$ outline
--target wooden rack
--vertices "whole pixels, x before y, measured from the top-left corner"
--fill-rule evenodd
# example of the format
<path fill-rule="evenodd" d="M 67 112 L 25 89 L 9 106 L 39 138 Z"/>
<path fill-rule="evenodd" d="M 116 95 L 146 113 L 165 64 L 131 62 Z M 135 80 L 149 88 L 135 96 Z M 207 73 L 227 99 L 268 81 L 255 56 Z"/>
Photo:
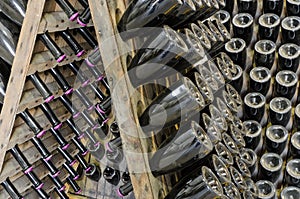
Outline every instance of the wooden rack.
<path fill-rule="evenodd" d="M 34 171 L 37 175 L 45 184 L 46 190 L 52 190 L 53 186 L 50 180 L 46 177 L 48 172 L 40 160 L 41 156 L 33 145 L 29 140 L 35 135 L 29 128 L 17 115 L 19 113 L 27 109 L 45 130 L 49 129 L 51 125 L 44 115 L 41 110 L 37 108 L 44 101 L 38 91 L 33 86 L 31 82 L 25 79 L 29 75 L 38 72 L 41 78 L 54 95 L 57 98 L 63 95 L 63 92 L 59 87 L 52 76 L 46 70 L 57 67 L 71 85 L 75 82 L 76 76 L 67 68 L 62 66 L 69 63 L 80 61 L 83 59 L 93 50 L 79 34 L 73 34 L 74 37 L 85 50 L 86 54 L 80 58 L 76 57 L 64 41 L 60 37 L 56 37 L 56 32 L 67 29 L 71 30 L 82 27 L 75 22 L 71 22 L 65 14 L 59 7 L 54 0 L 29 0 L 28 2 L 26 14 L 21 31 L 15 57 L 12 68 L 8 84 L 5 98 L 0 118 L 0 151 L 0 182 L 3 182 L 8 176 L 12 182 L 20 193 L 27 198 L 37 198 L 36 193 L 30 188 L 31 184 L 22 171 L 16 160 L 10 154 L 6 152 L 17 144 L 20 148 L 27 159 L 34 167 Z M 67 59 L 58 64 L 49 51 L 37 39 L 37 35 L 47 31 L 58 45 L 67 56 Z M 69 142 L 74 135 L 64 121 L 72 116 L 57 99 L 49 104 L 63 125 L 60 131 L 64 138 Z M 52 135 L 48 132 L 42 138 L 43 142 L 47 148 L 53 155 L 53 162 L 57 168 L 60 168 L 64 162 L 62 156 L 55 151 L 58 144 Z M 84 9 L 76 0 L 69 0 L 72 5 L 80 12 Z M 72 156 L 78 152 L 75 146 L 71 144 L 68 150 Z M 9 198 L 6 192 L 0 185 L 0 192 L 1 198 Z M 63 171 L 59 178 L 63 180 L 68 176 Z M 72 98 L 73 103 L 77 104 L 79 100 Z M 86 27 L 94 27 L 91 21 Z M 78 88 L 80 84 L 75 84 L 74 89 Z M 84 107 L 75 107 L 82 111 Z M 87 127 L 83 122 L 83 128 Z M 92 77 L 91 82 L 95 81 Z"/>
<path fill-rule="evenodd" d="M 0 149 L 2 153 L 0 153 L 0 183 L 9 176 L 18 190 L 32 199 L 35 193 L 27 191 L 31 184 L 22 174 L 21 169 L 9 153 L 3 153 L 17 144 L 19 145 L 25 155 L 35 167 L 34 170 L 43 181 L 46 173 L 39 161 L 40 156 L 29 141 L 34 135 L 24 123 L 15 115 L 28 108 L 31 113 L 46 130 L 51 126 L 44 117 L 40 110 L 35 108 L 44 101 L 35 88 L 25 79 L 28 75 L 38 72 L 44 81 L 51 90 L 56 98 L 63 94 L 51 77 L 43 72 L 51 68 L 58 67 L 79 60 L 66 45 L 63 41 L 56 41 L 64 52 L 70 56 L 64 62 L 57 64 L 50 53 L 36 39 L 37 35 L 48 31 L 55 40 L 55 32 L 67 29 L 79 28 L 78 24 L 69 21 L 64 13 L 59 9 L 54 0 L 29 0 L 26 14 L 20 36 L 3 107 L 0 117 Z M 112 92 L 113 110 L 120 127 L 124 151 L 134 190 L 135 199 L 153 199 L 162 198 L 167 193 L 170 182 L 168 177 L 154 178 L 149 169 L 148 160 L 148 152 L 156 148 L 155 140 L 142 138 L 143 132 L 136 126 L 138 115 L 149 103 L 156 89 L 148 88 L 143 88 L 138 92 L 134 91 L 126 75 L 128 59 L 133 56 L 134 42 L 124 43 L 117 34 L 116 24 L 124 12 L 128 2 L 116 0 L 106 0 L 101 1 L 89 0 L 93 20 L 88 26 L 94 26 L 101 54 L 104 67 Z M 51 106 L 62 122 L 71 116 L 57 101 L 51 102 Z M 42 140 L 49 150 L 53 151 L 57 146 L 53 137 L 46 134 Z M 62 133 L 68 141 L 73 137 L 69 132 L 67 125 L 63 125 Z M 67 80 L 74 81 L 75 76 L 68 70 L 61 67 Z M 83 40 L 79 40 L 82 47 L 87 50 L 87 54 L 92 50 Z M 76 0 L 69 0 L 79 11 L 84 10 Z M 7 193 L 0 187 L 0 195 L 4 198 L 8 197 Z M 63 161 L 58 161 L 54 163 L 59 167 Z M 46 179 L 45 187 L 51 186 Z M 77 152 L 73 149 L 72 154 Z M 101 187 L 105 189 L 110 187 Z"/>

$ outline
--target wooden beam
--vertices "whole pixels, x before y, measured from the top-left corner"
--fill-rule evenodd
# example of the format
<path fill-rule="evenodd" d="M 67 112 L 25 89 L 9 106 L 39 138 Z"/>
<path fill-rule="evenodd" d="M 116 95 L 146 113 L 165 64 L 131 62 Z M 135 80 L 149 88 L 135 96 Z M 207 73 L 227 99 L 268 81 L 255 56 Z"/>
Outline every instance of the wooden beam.
<path fill-rule="evenodd" d="M 0 117 L 0 151 L 2 151 L 0 154 L 0 171 L 2 168 L 6 150 L 8 145 L 15 119 L 17 109 L 20 101 L 21 95 L 24 85 L 26 76 L 29 66 L 31 60 L 32 54 L 34 48 L 39 25 L 42 16 L 45 0 L 28 0 L 27 10 L 20 35 L 15 57 L 12 68 L 2 110 L 2 113 Z"/>

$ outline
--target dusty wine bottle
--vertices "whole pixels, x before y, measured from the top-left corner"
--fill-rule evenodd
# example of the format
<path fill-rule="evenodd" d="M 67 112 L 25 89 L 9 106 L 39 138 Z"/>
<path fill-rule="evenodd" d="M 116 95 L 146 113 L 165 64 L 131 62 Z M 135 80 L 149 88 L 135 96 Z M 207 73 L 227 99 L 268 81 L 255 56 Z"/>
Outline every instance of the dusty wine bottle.
<path fill-rule="evenodd" d="M 78 161 L 72 157 L 68 151 L 64 150 L 60 147 L 58 147 L 57 150 L 63 157 L 66 161 L 66 164 L 71 167 Z M 70 171 L 70 172 L 75 175 L 73 176 L 74 178 L 77 177 L 77 173 L 76 176 L 73 171 L 73 173 Z"/>
<path fill-rule="evenodd" d="M 89 152 L 88 150 L 78 138 L 79 137 L 74 137 L 76 138 L 72 138 L 72 141 L 81 154 L 83 156 L 87 155 L 88 151 Z"/>
<path fill-rule="evenodd" d="M 131 192 L 133 191 L 133 187 L 131 182 L 128 182 L 118 188 L 117 192 L 120 197 L 122 198 L 126 196 Z"/>
<path fill-rule="evenodd" d="M 211 152 L 213 148 L 213 146 L 208 136 L 204 130 L 194 121 L 193 121 L 181 128 L 175 135 L 171 136 L 160 145 L 157 151 L 149 161 L 150 167 L 153 175 L 156 176 L 172 172 L 176 170 L 182 169 L 191 165 L 197 160 L 199 160 L 203 158 Z"/>
<path fill-rule="evenodd" d="M 55 0 L 58 5 L 59 5 L 69 18 L 70 22 L 71 21 L 77 20 L 76 19 L 79 15 L 78 11 L 72 6 L 68 0 Z"/>
<path fill-rule="evenodd" d="M 86 27 L 82 27 L 75 30 L 85 39 L 85 41 L 94 49 L 98 47 L 98 43 L 94 37 L 88 30 Z"/>
<path fill-rule="evenodd" d="M 51 180 L 55 186 L 59 191 L 61 191 L 65 190 L 66 187 L 59 178 L 60 177 L 54 177 L 50 175 L 47 176 L 51 179 Z"/>
<path fill-rule="evenodd" d="M 46 130 L 43 130 L 43 129 L 30 113 L 27 108 L 26 110 L 25 110 L 19 114 L 19 115 L 23 120 L 29 127 L 34 133 L 35 134 L 37 138 L 41 138 L 46 132 Z"/>
<path fill-rule="evenodd" d="M 64 150 L 66 150 L 69 146 L 69 144 L 61 134 L 59 131 L 53 128 L 50 128 L 51 135 L 52 134 L 55 138 L 56 140 L 62 148 Z"/>
<path fill-rule="evenodd" d="M 111 184 L 116 185 L 119 183 L 120 179 L 120 172 L 116 169 L 112 168 L 108 166 L 107 166 L 103 172 L 103 176 L 106 181 Z"/>
<path fill-rule="evenodd" d="M 72 114 L 73 118 L 77 118 L 80 114 L 80 113 L 76 108 L 76 107 L 72 105 L 72 103 L 68 98 L 67 96 L 63 95 L 59 97 L 59 99 L 68 111 Z"/>
<path fill-rule="evenodd" d="M 60 87 L 65 93 L 67 95 L 71 94 L 73 92 L 73 88 L 72 88 L 64 77 L 63 75 L 58 68 L 52 68 L 49 70 L 51 74 Z"/>
<path fill-rule="evenodd" d="M 91 15 L 90 8 L 88 7 L 86 7 L 77 19 L 77 23 L 84 27 L 87 26 L 87 25 L 91 19 Z"/>
<path fill-rule="evenodd" d="M 9 178 L 5 178 L 7 179 L 0 184 L 3 186 L 3 187 L 7 192 L 12 199 L 24 199 L 22 195 L 20 194 L 16 188 L 12 183 Z"/>
<path fill-rule="evenodd" d="M 75 62 L 73 62 L 66 65 L 66 66 L 70 68 L 74 74 L 74 76 L 75 74 L 77 79 L 78 77 L 78 80 L 82 83 L 82 87 L 83 87 L 87 86 L 90 82 L 89 78 L 87 77 L 86 76 L 83 71 L 80 70 L 78 66 L 77 66 Z"/>
<path fill-rule="evenodd" d="M 53 40 L 48 33 L 49 32 L 45 32 L 44 34 L 39 35 L 39 38 L 42 42 L 48 49 L 54 57 L 58 63 L 62 62 L 66 57 L 66 56 L 57 45 Z"/>
<path fill-rule="evenodd" d="M 75 180 L 74 181 L 70 175 L 68 178 L 67 176 L 67 181 L 68 183 L 72 188 L 76 194 L 80 194 L 82 191 L 80 187 Z"/>
<path fill-rule="evenodd" d="M 46 85 L 41 79 L 38 73 L 34 73 L 36 74 L 32 74 L 28 76 L 29 80 L 33 83 L 35 87 L 43 97 L 43 98 L 47 104 L 48 103 L 51 102 L 54 98 L 54 96 Z"/>
<path fill-rule="evenodd" d="M 76 40 L 67 29 L 67 30 L 66 30 L 59 32 L 60 35 L 66 42 L 70 47 L 77 57 L 81 57 L 85 52 L 85 51 Z"/>
<path fill-rule="evenodd" d="M 41 160 L 46 167 L 49 171 L 51 175 L 51 176 L 56 177 L 61 173 L 57 168 L 52 162 L 53 161 L 49 160 L 48 161 L 42 158 Z"/>
<path fill-rule="evenodd" d="M 205 102 L 202 96 L 199 91 L 193 83 L 188 78 L 184 77 L 175 83 L 170 87 L 162 92 L 147 108 L 143 113 L 139 119 L 140 124 L 143 129 L 144 133 L 148 133 L 152 130 L 155 130 L 168 127 L 179 122 L 180 121 L 187 120 L 198 113 L 204 108 Z M 165 122 L 161 120 L 165 117 Z"/>
<path fill-rule="evenodd" d="M 66 163 L 65 164 L 64 162 L 63 167 L 69 174 L 72 179 L 73 180 L 75 181 L 79 179 L 80 176 L 79 175 L 74 169 L 73 167 Z"/>
<path fill-rule="evenodd" d="M 188 176 L 185 177 L 178 182 L 171 190 L 164 199 L 185 198 L 214 198 L 221 197 L 223 194 L 223 190 L 221 184 L 213 172 L 208 168 L 204 166 L 203 165 L 200 172 L 194 172 Z"/>
<path fill-rule="evenodd" d="M 31 141 L 39 152 L 41 154 L 42 158 L 46 160 L 47 161 L 49 161 L 51 159 L 52 155 L 48 150 L 40 139 L 36 137 L 33 137 L 31 140 Z"/>

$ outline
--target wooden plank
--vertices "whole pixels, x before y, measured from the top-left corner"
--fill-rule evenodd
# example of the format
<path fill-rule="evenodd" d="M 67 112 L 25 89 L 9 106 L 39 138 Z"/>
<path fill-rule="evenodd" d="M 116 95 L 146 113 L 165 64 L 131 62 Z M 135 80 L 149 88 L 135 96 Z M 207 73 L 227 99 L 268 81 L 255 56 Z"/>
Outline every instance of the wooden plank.
<path fill-rule="evenodd" d="M 70 47 L 63 47 L 61 48 L 63 52 L 67 55 L 67 58 L 62 62 L 58 64 L 57 62 L 49 51 L 41 52 L 33 55 L 32 61 L 31 61 L 27 75 L 29 75 L 35 73 L 36 71 L 41 72 L 47 70 L 56 66 L 57 65 L 61 66 L 72 62 L 81 60 L 87 57 L 88 54 L 92 51 L 90 46 L 86 43 L 82 43 L 81 46 L 86 50 L 86 54 L 79 58 L 75 55 L 74 54 Z"/>
<path fill-rule="evenodd" d="M 46 0 L 32 0 L 28 2 L 26 15 L 23 23 L 23 27 L 20 34 L 19 41 L 17 46 L 16 55 L 13 64 L 4 102 L 0 119 L 0 132 L 1 136 L 0 141 L 0 150 L 2 151 L 6 151 L 12 131 L 13 126 L 18 105 L 21 97 L 20 93 L 22 92 L 25 81 L 26 76 L 29 66 L 31 59 L 37 32 L 43 9 Z M 2 169 L 5 153 L 3 152 L 0 155 L 0 170 Z M 27 36 L 32 35 L 29 37 Z"/>
<path fill-rule="evenodd" d="M 131 172 L 131 178 L 136 198 L 143 199 L 151 199 L 158 198 L 159 188 L 160 190 L 159 181 L 153 177 L 149 171 L 147 153 L 140 139 L 140 130 L 136 124 L 137 118 L 133 107 L 136 107 L 136 103 L 131 99 L 131 93 L 132 89 L 124 72 L 123 67 L 126 68 L 123 64 L 119 56 L 124 53 L 119 51 L 122 47 L 119 46 L 121 40 L 117 35 L 117 40 L 113 37 L 116 32 L 116 14 L 117 8 L 121 11 L 125 9 L 122 1 L 101 1 L 101 3 L 93 0 L 89 0 L 89 2 L 93 19 L 100 50 L 102 55 L 103 63 L 111 87 L 113 104 L 117 120 L 120 125 L 124 153 L 127 161 L 129 172 Z M 120 7 L 118 7 L 114 7 L 115 2 Z"/>
<path fill-rule="evenodd" d="M 56 11 L 58 12 L 54 12 L 44 13 L 39 26 L 38 33 L 39 34 L 41 34 L 47 31 L 49 32 L 53 32 L 62 31 L 68 29 L 73 29 L 83 27 L 78 24 L 78 23 L 70 21 L 67 16 L 63 11 Z M 89 27 L 93 26 L 92 19 L 87 25 L 87 27 Z M 78 11 L 80 12 L 84 11 L 82 9 Z"/>

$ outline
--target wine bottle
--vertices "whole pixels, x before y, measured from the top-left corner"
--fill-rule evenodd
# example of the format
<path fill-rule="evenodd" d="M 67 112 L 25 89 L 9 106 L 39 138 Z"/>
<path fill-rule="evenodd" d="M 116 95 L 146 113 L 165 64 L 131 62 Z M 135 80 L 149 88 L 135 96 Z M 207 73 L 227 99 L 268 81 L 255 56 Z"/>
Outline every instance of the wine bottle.
<path fill-rule="evenodd" d="M 246 13 L 239 13 L 233 17 L 232 24 L 233 22 L 233 27 L 234 37 L 238 38 L 242 38 L 246 43 L 246 46 L 250 46 L 249 45 L 252 39 L 253 33 L 253 18 L 250 14 Z"/>
<path fill-rule="evenodd" d="M 99 127 L 99 124 L 92 119 L 89 113 L 85 110 L 81 113 L 83 119 L 84 119 L 89 126 L 90 128 L 91 126 L 92 130 L 94 130 Z"/>
<path fill-rule="evenodd" d="M 240 38 L 233 38 L 225 44 L 225 49 L 226 53 L 231 59 L 234 63 L 235 64 L 237 64 L 243 68 L 241 69 L 245 69 L 246 67 L 247 53 L 246 48 L 246 44 L 244 40 Z"/>
<path fill-rule="evenodd" d="M 90 111 L 94 109 L 95 108 L 93 104 L 90 100 L 85 94 L 81 88 L 79 88 L 73 93 L 76 94 L 85 107 Z"/>
<path fill-rule="evenodd" d="M 20 166 L 21 166 L 22 170 L 24 173 L 29 179 L 33 185 L 36 190 L 38 190 L 42 188 L 44 184 L 40 180 L 32 170 L 33 170 L 33 167 L 28 161 L 24 155 L 20 150 L 17 145 L 11 149 L 10 152 L 17 161 Z"/>
<path fill-rule="evenodd" d="M 67 95 L 71 94 L 73 91 L 73 89 L 69 84 L 62 74 L 58 68 L 52 68 L 49 70 L 51 74 L 54 78 L 55 80 L 61 88 L 65 93 Z"/>
<path fill-rule="evenodd" d="M 300 5 L 298 1 L 296 0 L 288 0 L 286 1 L 286 5 L 287 15 L 290 16 L 300 16 Z"/>
<path fill-rule="evenodd" d="M 117 137 L 117 138 L 111 140 L 105 145 L 107 150 L 112 152 L 113 151 L 119 149 L 117 148 L 121 148 L 122 144 L 122 142 L 121 137 Z"/>
<path fill-rule="evenodd" d="M 52 110 L 49 104 L 42 104 L 39 106 L 45 115 L 52 125 L 55 131 L 56 130 L 57 130 L 61 128 L 62 124 L 59 120 L 55 114 Z"/>
<path fill-rule="evenodd" d="M 173 13 L 166 19 L 165 23 L 171 27 L 172 27 L 175 29 L 177 29 L 182 25 L 192 16 L 196 14 L 196 7 L 193 1 L 187 0 L 183 0 L 181 5 L 175 10 L 177 11 Z"/>
<path fill-rule="evenodd" d="M 257 0 L 238 0 L 237 5 L 238 5 L 238 9 L 239 13 L 248 13 L 252 15 L 254 18 L 255 16 L 258 5 Z"/>
<path fill-rule="evenodd" d="M 291 142 L 289 151 L 289 155 L 290 155 L 294 158 L 300 158 L 300 132 L 296 132 L 292 135 L 291 140 Z"/>
<path fill-rule="evenodd" d="M 265 113 L 265 109 L 266 101 L 265 97 L 260 93 L 253 92 L 247 94 L 244 99 L 244 119 L 247 120 L 255 120 L 260 123 Z"/>
<path fill-rule="evenodd" d="M 57 194 L 60 198 L 61 199 L 69 199 L 68 195 L 63 191 L 61 191 L 55 187 L 54 189 Z"/>
<path fill-rule="evenodd" d="M 295 44 L 291 43 L 289 43 L 281 45 L 278 51 L 278 71 L 285 70 L 289 70 L 295 72 L 297 72 L 299 64 L 300 64 L 300 47 Z"/>
<path fill-rule="evenodd" d="M 102 113 L 108 115 L 110 114 L 111 110 L 111 102 L 112 104 L 111 97 L 109 96 L 104 99 L 106 100 L 101 101 L 103 102 L 98 103 L 95 105 L 97 110 Z"/>
<path fill-rule="evenodd" d="M 254 50 L 254 62 L 256 66 L 260 66 L 265 67 L 271 70 L 272 66 L 273 66 L 275 59 L 276 44 L 273 41 L 269 40 L 259 40 L 259 41 L 255 43 Z"/>
<path fill-rule="evenodd" d="M 77 136 L 76 138 L 72 138 L 72 141 L 76 147 L 80 152 L 82 156 L 88 155 L 87 154 L 89 151 L 88 150 L 78 138 Z"/>
<path fill-rule="evenodd" d="M 50 128 L 51 135 L 52 134 L 55 138 L 56 140 L 59 144 L 63 150 L 66 150 L 69 146 L 70 145 L 64 138 L 59 131 L 53 128 Z"/>
<path fill-rule="evenodd" d="M 131 182 L 128 182 L 118 188 L 117 192 L 120 197 L 122 198 L 126 196 L 131 192 L 133 191 L 133 187 Z"/>
<path fill-rule="evenodd" d="M 208 34 L 201 29 L 200 30 L 199 26 L 194 23 L 192 23 L 189 28 L 198 38 L 200 41 L 200 43 L 205 50 L 206 51 L 210 52 L 211 48 L 212 50 L 212 45 L 210 39 L 208 38 Z"/>
<path fill-rule="evenodd" d="M 79 154 L 78 154 L 75 156 L 78 161 L 82 166 L 85 171 L 85 175 L 92 180 L 96 182 L 98 182 L 101 177 L 101 171 L 99 167 L 94 164 L 88 164 L 83 157 Z"/>
<path fill-rule="evenodd" d="M 14 41 L 12 33 L 6 28 L 2 22 L 0 22 L 0 57 L 6 62 L 10 65 L 12 66 L 15 55 L 16 48 L 16 44 Z"/>
<path fill-rule="evenodd" d="M 263 0 L 263 9 L 264 13 L 274 13 L 278 15 L 278 16 L 282 16 L 281 15 L 283 9 L 283 5 L 284 1 L 282 0 Z"/>
<path fill-rule="evenodd" d="M 258 167 L 257 158 L 258 158 L 256 152 L 254 150 L 247 148 L 245 148 L 240 150 L 240 155 L 239 155 L 240 157 L 248 167 L 249 171 L 251 172 L 251 176 L 254 177 L 257 172 Z"/>
<path fill-rule="evenodd" d="M 274 153 L 266 153 L 262 155 L 260 160 L 259 175 L 260 179 L 266 179 L 274 183 L 276 182 L 276 181 L 279 177 L 280 176 L 283 164 L 283 160 L 282 159 L 278 154 Z"/>
<path fill-rule="evenodd" d="M 131 82 L 134 87 L 137 87 L 141 85 L 149 82 L 153 82 L 154 79 L 157 79 L 167 77 L 177 72 L 173 69 L 174 63 L 177 63 L 180 58 L 188 52 L 188 48 L 186 44 L 177 32 L 176 32 L 169 27 L 164 25 L 164 28 L 156 32 L 155 36 L 151 37 L 144 43 L 142 47 L 133 58 L 127 70 Z"/>
<path fill-rule="evenodd" d="M 256 185 L 258 189 L 258 199 L 275 199 L 277 198 L 276 193 L 276 189 L 273 183 L 267 180 L 260 180 L 256 182 Z"/>
<path fill-rule="evenodd" d="M 249 86 L 249 90 L 252 92 L 258 92 L 265 96 L 268 92 L 270 87 L 271 79 L 271 73 L 269 69 L 265 67 L 253 67 L 255 68 L 251 69 L 249 77 L 250 77 Z"/>
<path fill-rule="evenodd" d="M 27 108 L 26 110 L 25 110 L 18 115 L 22 118 L 22 119 L 32 131 L 33 131 L 37 138 L 41 138 L 46 132 L 46 130 L 43 130 L 43 129 L 30 113 Z"/>
<path fill-rule="evenodd" d="M 264 39 L 274 41 L 272 42 L 276 42 L 277 39 L 279 34 L 280 24 L 280 17 L 277 15 L 273 13 L 267 13 L 260 16 L 258 21 L 259 25 L 259 37 L 262 41 Z"/>
<path fill-rule="evenodd" d="M 77 19 L 77 23 L 84 27 L 87 26 L 87 25 L 91 19 L 92 16 L 91 15 L 90 8 L 88 7 L 86 7 Z"/>
<path fill-rule="evenodd" d="M 245 179 L 250 178 L 251 178 L 251 173 L 247 165 L 239 156 L 235 156 L 235 163 L 234 165 L 242 175 Z"/>
<path fill-rule="evenodd" d="M 60 35 L 66 42 L 71 48 L 77 57 L 81 57 L 84 53 L 85 51 L 76 40 L 70 33 L 67 28 L 67 30 L 66 30 L 59 32 Z"/>
<path fill-rule="evenodd" d="M 147 2 L 139 0 L 133 0 L 128 7 L 119 21 L 117 26 L 120 33 L 127 32 L 120 35 L 125 40 L 126 40 L 137 35 L 137 34 L 141 35 L 145 35 L 145 32 L 141 31 L 136 32 L 132 30 L 144 27 L 151 27 L 155 26 L 158 27 L 163 25 L 168 16 L 177 10 L 184 2 L 176 0 L 157 2 Z"/>
<path fill-rule="evenodd" d="M 222 23 L 225 26 L 228 31 L 230 32 L 231 26 L 231 13 L 227 12 L 229 11 L 224 10 L 220 10 L 214 14 L 213 17 L 215 19 L 219 20 L 221 24 Z"/>
<path fill-rule="evenodd" d="M 172 172 L 189 166 L 197 160 L 204 158 L 214 148 L 209 138 L 204 130 L 194 121 L 193 121 L 187 125 L 186 125 L 179 130 L 175 135 L 171 136 L 160 145 L 157 151 L 149 161 L 150 167 L 152 172 L 154 176 L 156 176 Z"/>
<path fill-rule="evenodd" d="M 50 175 L 47 176 L 51 179 L 51 180 L 55 186 L 59 191 L 61 191 L 65 190 L 66 187 L 59 178 L 60 177 L 54 177 Z"/>
<path fill-rule="evenodd" d="M 116 138 L 120 136 L 120 130 L 117 122 L 116 121 L 112 123 L 111 122 L 110 128 L 110 132 L 115 136 L 113 137 L 117 137 Z"/>
<path fill-rule="evenodd" d="M 89 6 L 88 1 L 86 0 L 78 0 L 79 3 L 85 8 Z"/>
<path fill-rule="evenodd" d="M 46 160 L 47 161 L 49 161 L 52 157 L 52 155 L 48 150 L 40 139 L 36 137 L 33 137 L 31 140 L 31 141 L 39 152 L 41 154 L 42 158 Z"/>
<path fill-rule="evenodd" d="M 288 123 L 290 119 L 291 115 L 291 109 L 292 109 L 291 105 L 291 101 L 286 98 L 282 97 L 274 97 L 270 102 L 270 109 L 269 117 L 271 124 L 275 125 L 279 125 L 286 126 Z"/>
<path fill-rule="evenodd" d="M 22 0 L 4 0 L 0 2 L 0 11 L 2 12 L 14 22 L 20 26 L 22 26 L 23 19 L 25 16 L 25 6 Z M 2 31 L 2 28 L 1 29 Z"/>
<path fill-rule="evenodd" d="M 96 49 L 98 47 L 98 43 L 94 37 L 88 30 L 86 27 L 82 27 L 75 30 L 86 40 L 86 42 L 94 49 Z"/>
<path fill-rule="evenodd" d="M 55 0 L 58 5 L 59 5 L 69 18 L 70 22 L 71 21 L 77 20 L 76 19 L 79 15 L 78 11 L 72 6 L 68 0 Z"/>
<path fill-rule="evenodd" d="M 204 166 L 203 166 L 200 171 L 196 172 L 192 172 L 190 175 L 186 176 L 179 181 L 171 190 L 164 199 L 185 198 L 217 198 L 222 196 L 223 194 L 223 190 L 221 184 L 213 172 L 208 167 Z"/>
<path fill-rule="evenodd" d="M 66 65 L 66 66 L 70 68 L 74 74 L 74 76 L 75 74 L 77 79 L 78 77 L 78 80 L 82 83 L 82 87 L 84 87 L 89 84 L 90 81 L 88 77 L 87 78 L 83 71 L 80 71 L 79 67 L 77 66 L 75 62 L 73 62 Z"/>
<path fill-rule="evenodd" d="M 113 168 L 107 166 L 103 172 L 103 176 L 104 178 L 107 182 L 116 186 L 119 183 L 120 179 L 120 172 L 117 170 Z"/>
<path fill-rule="evenodd" d="M 126 183 L 131 181 L 130 174 L 126 169 L 125 173 L 124 171 L 121 177 L 122 182 L 125 184 L 126 184 Z"/>
<path fill-rule="evenodd" d="M 296 197 L 300 197 L 300 188 L 292 186 L 288 186 L 286 187 L 281 191 L 280 196 L 281 199 L 288 199 L 295 196 Z"/>
<path fill-rule="evenodd" d="M 70 175 L 68 178 L 67 176 L 67 181 L 68 183 L 72 188 L 76 194 L 80 194 L 82 191 L 80 187 L 75 180 L 74 181 Z"/>
<path fill-rule="evenodd" d="M 241 194 L 238 188 L 237 188 L 233 182 L 229 182 L 223 186 L 224 188 L 224 192 L 226 195 L 227 196 L 232 199 L 236 199 L 241 198 Z"/>
<path fill-rule="evenodd" d="M 84 133 L 81 132 L 81 128 L 80 130 L 77 125 L 75 123 L 73 119 L 70 118 L 66 120 L 67 123 L 69 127 L 76 136 L 78 140 L 80 140 L 84 137 Z"/>
<path fill-rule="evenodd" d="M 44 34 L 39 35 L 39 37 L 38 37 L 42 42 L 48 49 L 50 52 L 54 57 L 58 63 L 62 62 L 66 57 L 66 56 L 61 50 L 58 46 L 53 40 L 48 33 L 49 32 L 45 32 Z"/>
<path fill-rule="evenodd" d="M 54 98 L 54 96 L 46 85 L 41 79 L 38 73 L 34 73 L 36 74 L 32 74 L 28 76 L 29 80 L 33 83 L 35 87 L 43 97 L 43 98 L 47 104 L 48 103 L 51 102 Z"/>
<path fill-rule="evenodd" d="M 48 161 L 42 158 L 41 160 L 46 167 L 49 171 L 51 175 L 51 176 L 56 177 L 60 174 L 60 172 L 52 162 L 53 161 L 49 160 Z"/>
<path fill-rule="evenodd" d="M 171 126 L 181 121 L 187 120 L 198 113 L 204 108 L 205 104 L 204 100 L 198 89 L 196 87 L 188 78 L 184 77 L 175 83 L 167 89 L 164 90 L 147 108 L 142 114 L 139 119 L 140 124 L 145 134 L 153 130 L 157 130 L 163 128 Z M 166 118 L 163 121 L 162 118 Z"/>
<path fill-rule="evenodd" d="M 5 178 L 7 179 L 0 184 L 3 186 L 3 187 L 7 192 L 12 199 L 24 199 L 22 195 L 20 194 L 16 188 L 12 183 L 9 178 Z"/>
<path fill-rule="evenodd" d="M 246 147 L 254 150 L 257 148 L 262 138 L 262 126 L 257 121 L 253 120 L 246 120 L 248 121 L 244 121 L 243 124 L 245 127 L 246 133 L 244 136 L 245 141 L 246 143 Z"/>
<path fill-rule="evenodd" d="M 300 175 L 298 171 L 298 170 L 300 166 L 300 159 L 293 159 L 289 161 L 288 160 L 285 170 L 285 182 L 290 186 L 294 186 L 300 188 Z"/>
<path fill-rule="evenodd" d="M 71 167 L 78 161 L 72 157 L 66 150 L 64 150 L 60 147 L 57 148 L 57 149 L 62 156 L 63 156 L 66 161 L 66 164 Z M 71 174 L 74 174 L 73 178 L 74 176 L 74 178 L 77 177 L 77 173 L 75 176 L 74 172 Z"/>
<path fill-rule="evenodd" d="M 80 114 L 80 113 L 72 103 L 68 98 L 67 96 L 63 95 L 59 97 L 59 99 L 70 113 L 73 115 L 73 118 L 77 118 Z"/>
<path fill-rule="evenodd" d="M 282 39 L 282 43 L 293 43 L 299 46 L 300 44 L 300 17 L 298 16 L 291 16 L 283 19 L 281 23 Z"/>
<path fill-rule="evenodd" d="M 51 197 L 47 194 L 45 190 L 41 189 L 34 189 L 39 196 L 39 198 L 44 199 L 51 199 Z M 33 186 L 32 188 L 34 188 Z"/>

